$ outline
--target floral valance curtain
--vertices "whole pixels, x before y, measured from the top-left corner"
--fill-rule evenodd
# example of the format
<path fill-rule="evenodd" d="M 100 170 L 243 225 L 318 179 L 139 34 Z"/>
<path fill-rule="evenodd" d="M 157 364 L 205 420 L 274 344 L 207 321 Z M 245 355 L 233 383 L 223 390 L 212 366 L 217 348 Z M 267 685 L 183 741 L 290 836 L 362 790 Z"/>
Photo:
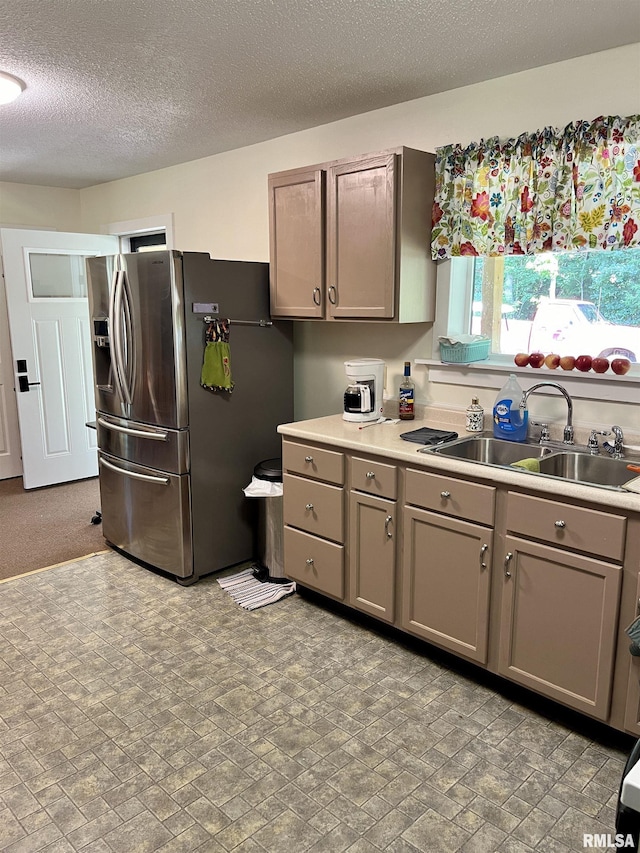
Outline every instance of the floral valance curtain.
<path fill-rule="evenodd" d="M 549 128 L 504 141 L 495 137 L 467 146 L 451 145 L 436 150 L 436 187 L 433 211 L 432 257 L 438 259 L 462 255 L 496 256 L 585 249 L 619 249 L 640 245 L 640 114 L 629 117 L 600 117 L 591 122 L 577 121 L 562 129 Z"/>

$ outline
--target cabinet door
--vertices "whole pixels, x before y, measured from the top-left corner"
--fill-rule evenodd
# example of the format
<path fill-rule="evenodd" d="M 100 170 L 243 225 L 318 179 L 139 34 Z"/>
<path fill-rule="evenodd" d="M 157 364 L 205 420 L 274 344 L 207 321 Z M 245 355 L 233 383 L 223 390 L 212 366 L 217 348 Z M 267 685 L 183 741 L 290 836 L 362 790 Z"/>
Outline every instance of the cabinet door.
<path fill-rule="evenodd" d="M 270 175 L 268 181 L 269 199 L 270 247 L 270 312 L 275 317 L 323 318 L 324 314 L 324 173 L 320 168 Z"/>
<path fill-rule="evenodd" d="M 392 623 L 394 619 L 395 553 L 396 531 L 396 502 L 352 491 L 350 496 L 349 537 L 350 546 L 349 567 L 350 577 L 349 604 L 378 618 Z"/>
<path fill-rule="evenodd" d="M 605 721 L 609 712 L 622 568 L 595 559 L 507 536 L 505 542 L 505 557 L 503 565 L 503 590 L 498 671 L 503 675 L 536 691 Z"/>
<path fill-rule="evenodd" d="M 640 657 L 634 655 L 628 654 L 630 664 L 624 722 L 624 726 L 626 730 L 640 737 Z M 635 613 L 636 617 L 640 616 L 640 576 L 639 574 L 636 589 L 636 608 Z M 625 635 L 625 650 L 628 650 L 632 640 Z M 623 631 L 632 620 L 628 619 L 621 622 Z"/>
<path fill-rule="evenodd" d="M 404 537 L 402 571 L 402 627 L 438 645 L 479 663 L 487 663 L 490 583 L 490 563 L 492 552 L 493 531 L 489 528 L 406 506 L 403 513 Z"/>
<path fill-rule="evenodd" d="M 376 157 L 363 158 L 330 167 L 327 174 L 327 313 L 333 318 L 394 318 L 396 267 L 396 230 L 397 154 L 387 154 Z"/>

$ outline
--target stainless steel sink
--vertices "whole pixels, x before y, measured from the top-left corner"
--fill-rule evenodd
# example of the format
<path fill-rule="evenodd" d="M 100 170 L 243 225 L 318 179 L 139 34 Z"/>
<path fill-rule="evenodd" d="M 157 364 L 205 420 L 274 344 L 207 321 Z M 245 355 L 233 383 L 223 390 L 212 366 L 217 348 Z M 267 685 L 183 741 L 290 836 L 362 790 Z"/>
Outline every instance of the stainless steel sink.
<path fill-rule="evenodd" d="M 540 445 L 536 443 L 513 442 L 484 435 L 464 437 L 440 446 L 423 448 L 422 452 L 432 453 L 438 455 L 486 465 L 507 468 L 524 459 L 537 459 L 539 463 L 539 475 L 616 490 L 637 475 L 627 469 L 628 464 L 640 464 L 635 458 L 613 459 L 604 455 L 594 456 L 585 451 L 565 449 L 562 445 Z M 538 472 L 527 472 L 536 476 Z"/>
<path fill-rule="evenodd" d="M 634 473 L 626 468 L 631 460 L 623 459 L 618 460 L 601 456 L 592 456 L 586 453 L 576 452 L 557 452 L 540 460 L 540 473 L 568 480 L 606 487 L 615 488 L 619 487 L 634 477 Z"/>
<path fill-rule="evenodd" d="M 484 436 L 466 437 L 443 445 L 424 449 L 436 454 L 489 465 L 509 466 L 513 463 L 529 458 L 541 458 L 553 452 L 551 447 L 534 444 L 515 442 Z"/>

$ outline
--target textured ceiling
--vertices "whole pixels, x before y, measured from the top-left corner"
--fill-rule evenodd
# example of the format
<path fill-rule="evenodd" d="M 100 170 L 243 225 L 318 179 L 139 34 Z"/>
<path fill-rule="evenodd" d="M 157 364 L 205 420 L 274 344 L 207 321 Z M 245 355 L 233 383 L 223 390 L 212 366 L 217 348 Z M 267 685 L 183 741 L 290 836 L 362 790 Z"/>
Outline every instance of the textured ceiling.
<path fill-rule="evenodd" d="M 0 0 L 0 68 L 26 81 L 27 91 L 13 104 L 0 108 L 0 180 L 62 187 L 79 188 L 156 169 L 259 142 L 363 112 L 531 68 L 640 41 L 640 0 L 425 0 L 82 0 Z"/>

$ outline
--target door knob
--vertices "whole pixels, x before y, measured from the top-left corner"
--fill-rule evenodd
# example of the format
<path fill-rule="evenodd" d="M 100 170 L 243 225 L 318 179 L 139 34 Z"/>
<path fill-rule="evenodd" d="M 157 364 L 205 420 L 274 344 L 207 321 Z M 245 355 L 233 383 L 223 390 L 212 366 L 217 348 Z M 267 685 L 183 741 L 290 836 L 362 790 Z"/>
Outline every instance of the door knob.
<path fill-rule="evenodd" d="M 18 377 L 19 389 L 20 392 L 28 392 L 31 386 L 38 386 L 42 383 L 38 382 L 29 382 L 27 375 L 21 375 Z"/>

